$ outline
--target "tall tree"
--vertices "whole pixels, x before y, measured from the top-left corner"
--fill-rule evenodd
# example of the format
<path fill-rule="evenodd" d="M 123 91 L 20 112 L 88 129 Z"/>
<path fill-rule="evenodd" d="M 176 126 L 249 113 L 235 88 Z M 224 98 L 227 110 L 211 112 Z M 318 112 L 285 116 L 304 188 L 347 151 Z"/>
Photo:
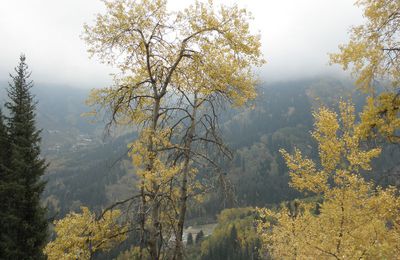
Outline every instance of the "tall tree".
<path fill-rule="evenodd" d="M 193 245 L 193 237 L 192 233 L 188 233 L 187 241 L 187 245 L 189 246 Z"/>
<path fill-rule="evenodd" d="M 195 239 L 195 243 L 198 244 L 204 239 L 204 235 L 203 230 L 200 230 L 196 235 Z"/>
<path fill-rule="evenodd" d="M 175 259 L 182 259 L 182 231 L 185 218 L 187 198 L 190 194 L 189 175 L 193 173 L 194 153 L 206 158 L 204 151 L 200 154 L 194 149 L 200 145 L 193 143 L 201 141 L 215 143 L 213 138 L 198 138 L 196 133 L 198 129 L 216 121 L 216 117 L 200 114 L 199 110 L 207 105 L 212 110 L 220 105 L 219 101 L 226 99 L 238 106 L 255 97 L 255 78 L 250 67 L 263 65 L 260 48 L 260 37 L 250 32 L 248 20 L 250 17 L 246 10 L 236 7 L 222 6 L 216 10 L 211 0 L 206 3 L 198 1 L 181 12 L 172 12 L 168 10 L 166 0 L 119 0 L 105 1 L 107 13 L 98 15 L 95 25 L 85 27 L 84 38 L 90 47 L 90 53 L 99 56 L 101 61 L 119 68 L 121 73 L 115 76 L 115 85 L 109 88 L 93 91 L 89 103 L 110 109 L 113 124 L 132 124 L 141 131 L 139 139 L 133 143 L 131 155 L 140 180 L 141 202 L 138 208 L 141 233 L 141 247 L 147 247 L 152 259 L 159 259 L 162 251 L 168 243 L 168 239 L 173 231 L 176 238 Z M 165 216 L 169 212 L 174 212 L 175 216 Z M 171 154 L 179 155 L 171 160 Z M 178 130 L 185 128 L 184 134 Z"/>
<path fill-rule="evenodd" d="M 47 238 L 47 221 L 45 217 L 47 211 L 40 205 L 40 196 L 44 190 L 45 183 L 41 178 L 45 172 L 46 166 L 45 160 L 40 157 L 40 130 L 37 130 L 35 124 L 35 113 L 36 103 L 32 94 L 30 93 L 33 83 L 29 78 L 31 74 L 25 61 L 25 56 L 21 54 L 19 64 L 15 69 L 15 75 L 10 75 L 13 81 L 9 85 L 8 93 L 9 101 L 5 105 L 9 109 L 8 128 L 9 132 L 10 154 L 10 178 L 9 182 L 11 191 L 8 195 L 11 201 L 9 205 L 12 216 L 8 238 L 12 243 L 9 248 L 7 257 L 13 259 L 40 259 L 44 258 L 42 250 Z"/>

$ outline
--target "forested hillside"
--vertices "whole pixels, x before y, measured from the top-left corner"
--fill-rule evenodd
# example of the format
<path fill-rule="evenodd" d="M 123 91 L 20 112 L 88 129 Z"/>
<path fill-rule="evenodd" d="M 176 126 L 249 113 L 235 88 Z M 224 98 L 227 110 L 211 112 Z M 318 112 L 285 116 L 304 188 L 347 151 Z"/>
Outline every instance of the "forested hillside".
<path fill-rule="evenodd" d="M 221 112 L 223 137 L 234 154 L 233 160 L 225 160 L 223 171 L 229 181 L 234 192 L 224 195 L 216 183 L 217 189 L 207 197 L 202 206 L 189 211 L 189 216 L 194 220 L 202 222 L 212 221 L 223 208 L 254 206 L 273 204 L 299 197 L 300 193 L 289 187 L 288 183 L 289 177 L 285 163 L 279 152 L 280 147 L 290 151 L 296 146 L 315 159 L 316 153 L 315 144 L 309 133 L 313 126 L 312 108 L 323 103 L 333 107 L 339 96 L 351 97 L 360 110 L 363 103 L 363 96 L 354 92 L 350 83 L 342 80 L 317 78 L 313 79 L 267 84 L 258 87 L 259 95 L 254 103 L 243 109 L 226 109 Z M 97 122 L 90 118 L 82 116 L 91 109 L 83 104 L 89 91 L 78 88 L 73 92 L 59 86 L 43 86 L 37 85 L 35 94 L 41 102 L 38 108 L 38 119 L 39 127 L 45 129 L 42 134 L 43 138 L 43 155 L 51 162 L 45 178 L 48 182 L 43 199 L 49 205 L 50 213 L 58 218 L 73 210 L 77 211 L 82 204 L 98 210 L 114 202 L 129 197 L 136 184 L 134 170 L 127 155 L 127 144 L 136 138 L 137 134 L 133 131 L 112 131 L 108 134 L 101 117 Z M 388 146 L 383 156 L 376 160 L 375 172 L 381 182 L 391 182 L 394 178 L 389 175 L 397 170 L 392 168 L 400 161 L 398 148 Z"/>

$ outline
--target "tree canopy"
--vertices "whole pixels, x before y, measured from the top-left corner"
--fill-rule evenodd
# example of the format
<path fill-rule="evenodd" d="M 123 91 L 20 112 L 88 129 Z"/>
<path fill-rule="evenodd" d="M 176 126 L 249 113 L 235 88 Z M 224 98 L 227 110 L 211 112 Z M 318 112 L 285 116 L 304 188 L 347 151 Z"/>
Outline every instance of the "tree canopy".
<path fill-rule="evenodd" d="M 356 5 L 363 9 L 365 23 L 361 25 L 352 27 L 350 34 L 350 41 L 346 44 L 340 46 L 340 52 L 336 54 L 331 54 L 331 62 L 339 64 L 346 70 L 351 70 L 356 77 L 356 84 L 364 91 L 370 94 L 366 106 L 362 115 L 364 137 L 373 137 L 382 136 L 387 138 L 392 142 L 400 142 L 400 137 L 398 131 L 400 128 L 400 54 L 400 44 L 399 40 L 400 24 L 400 2 L 396 0 L 357 0 Z"/>
<path fill-rule="evenodd" d="M 400 201 L 395 189 L 391 187 L 384 189 L 363 178 L 363 172 L 370 170 L 371 160 L 380 154 L 380 148 L 365 149 L 361 147 L 360 124 L 355 123 L 354 107 L 348 103 L 340 102 L 340 117 L 333 111 L 324 107 L 320 108 L 314 115 L 315 119 L 315 129 L 312 135 L 318 141 L 319 163 L 305 157 L 297 149 L 293 155 L 281 150 L 290 172 L 292 186 L 301 191 L 317 195 L 321 198 L 323 202 L 297 201 L 292 205 L 284 206 L 279 210 L 259 209 L 260 217 L 258 229 L 263 241 L 264 253 L 274 257 L 301 258 L 317 257 L 321 259 L 329 259 L 333 257 L 337 259 L 382 258 L 396 258 L 399 254 L 399 225 L 398 213 L 400 209 Z"/>

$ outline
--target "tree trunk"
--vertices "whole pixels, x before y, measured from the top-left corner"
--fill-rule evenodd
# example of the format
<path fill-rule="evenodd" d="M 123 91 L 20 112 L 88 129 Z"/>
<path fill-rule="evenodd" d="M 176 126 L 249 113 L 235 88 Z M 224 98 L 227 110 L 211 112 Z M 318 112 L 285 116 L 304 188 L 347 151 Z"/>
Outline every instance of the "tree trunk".
<path fill-rule="evenodd" d="M 145 183 L 143 179 L 141 182 L 140 197 L 141 195 L 141 206 L 139 210 L 140 232 L 140 245 L 139 258 L 142 259 L 143 259 L 143 250 L 145 246 L 145 226 L 146 218 L 145 214 L 146 200 L 144 191 L 144 187 Z"/>
<path fill-rule="evenodd" d="M 149 234 L 149 238 L 148 243 L 150 256 L 152 260 L 158 260 L 160 255 L 158 242 L 159 243 L 158 237 L 159 227 L 159 209 L 160 205 L 158 199 L 157 194 L 159 186 L 153 179 L 152 181 L 151 208 L 151 214 L 152 222 Z M 146 169 L 154 174 L 154 164 L 157 153 L 154 146 L 153 139 L 155 136 L 158 124 L 160 105 L 160 98 L 155 98 L 153 110 L 153 115 L 151 127 L 151 133 L 149 137 L 149 144 L 148 148 L 150 152 L 150 156 L 148 165 Z"/>
<path fill-rule="evenodd" d="M 183 233 L 185 218 L 187 207 L 187 196 L 188 198 L 187 192 L 188 176 L 190 168 L 190 159 L 191 155 L 192 143 L 196 129 L 196 120 L 197 104 L 198 102 L 197 97 L 197 93 L 195 93 L 194 100 L 193 109 L 191 117 L 191 122 L 189 131 L 185 142 L 184 159 L 184 163 L 182 173 L 181 188 L 180 192 L 179 207 L 179 217 L 177 227 L 176 243 L 175 252 L 175 260 L 183 260 Z"/>

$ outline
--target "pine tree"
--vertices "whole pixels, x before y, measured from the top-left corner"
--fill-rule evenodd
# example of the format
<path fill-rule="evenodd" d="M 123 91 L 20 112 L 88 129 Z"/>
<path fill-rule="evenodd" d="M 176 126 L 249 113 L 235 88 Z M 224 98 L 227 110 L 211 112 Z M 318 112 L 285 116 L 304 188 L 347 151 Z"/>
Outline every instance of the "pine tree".
<path fill-rule="evenodd" d="M 233 225 L 230 231 L 230 235 L 229 236 L 226 240 L 226 247 L 224 248 L 227 256 L 226 259 L 234 260 L 235 259 L 241 259 L 241 249 L 239 241 L 237 229 L 236 229 L 235 225 Z"/>
<path fill-rule="evenodd" d="M 13 83 L 9 84 L 8 95 L 10 101 L 5 105 L 9 110 L 8 126 L 11 159 L 10 160 L 10 178 L 8 181 L 9 186 L 12 191 L 8 194 L 10 203 L 9 213 L 10 212 L 8 225 L 9 231 L 8 238 L 9 244 L 6 257 L 12 259 L 44 259 L 42 250 L 45 244 L 47 236 L 47 222 L 45 216 L 47 211 L 40 204 L 40 196 L 44 189 L 45 184 L 41 179 L 47 166 L 44 159 L 40 158 L 40 131 L 36 129 L 35 122 L 35 113 L 36 103 L 33 96 L 30 92 L 33 83 L 29 78 L 31 73 L 28 71 L 28 67 L 25 62 L 25 56 L 21 54 L 19 66 L 15 68 L 16 76 L 10 75 Z"/>
<path fill-rule="evenodd" d="M 195 239 L 195 243 L 197 244 L 201 243 L 201 242 L 204 238 L 204 234 L 202 230 L 200 230 L 196 235 Z"/>
<path fill-rule="evenodd" d="M 188 233 L 187 244 L 189 246 L 193 245 L 193 237 L 192 233 Z"/>

